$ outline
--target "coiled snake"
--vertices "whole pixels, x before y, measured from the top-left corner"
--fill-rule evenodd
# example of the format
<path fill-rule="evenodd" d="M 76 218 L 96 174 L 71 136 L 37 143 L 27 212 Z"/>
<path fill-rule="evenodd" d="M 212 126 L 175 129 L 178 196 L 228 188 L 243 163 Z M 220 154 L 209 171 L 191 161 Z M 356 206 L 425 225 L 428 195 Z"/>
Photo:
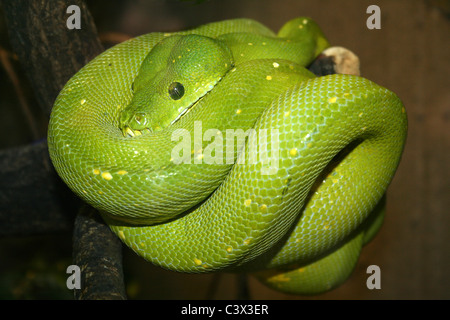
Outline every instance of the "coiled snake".
<path fill-rule="evenodd" d="M 138 254 L 155 264 L 174 271 L 201 273 L 219 271 L 250 272 L 272 288 L 294 294 L 315 294 L 337 287 L 351 274 L 363 245 L 376 233 L 383 219 L 384 195 L 400 161 L 406 134 L 406 113 L 401 101 L 394 93 L 362 77 L 339 74 L 317 77 L 305 68 L 329 44 L 319 27 L 312 19 L 300 17 L 287 22 L 277 34 L 253 20 L 238 19 L 212 23 L 184 32 L 147 34 L 114 46 L 89 63 L 70 80 L 57 98 L 50 119 L 48 138 L 50 156 L 59 175 L 76 194 L 98 210 L 114 232 Z"/>

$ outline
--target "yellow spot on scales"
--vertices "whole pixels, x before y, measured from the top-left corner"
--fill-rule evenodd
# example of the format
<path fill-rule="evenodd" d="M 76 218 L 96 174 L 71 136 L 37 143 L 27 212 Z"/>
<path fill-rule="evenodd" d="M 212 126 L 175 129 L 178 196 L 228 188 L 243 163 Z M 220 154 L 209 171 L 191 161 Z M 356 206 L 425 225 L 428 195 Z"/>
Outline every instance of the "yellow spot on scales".
<path fill-rule="evenodd" d="M 100 174 L 100 170 L 98 169 L 94 169 L 93 172 L 93 174 L 97 175 Z"/>
<path fill-rule="evenodd" d="M 227 247 L 226 251 L 229 253 L 231 253 L 233 249 L 231 248 L 233 247 Z"/>
<path fill-rule="evenodd" d="M 241 114 L 242 110 L 241 109 L 237 109 L 236 112 L 236 114 Z"/>
<path fill-rule="evenodd" d="M 200 259 L 194 258 L 194 263 L 199 266 L 203 263 L 202 262 Z"/>
<path fill-rule="evenodd" d="M 278 68 L 279 66 L 280 65 L 276 62 L 274 62 L 273 65 L 274 68 Z"/>
<path fill-rule="evenodd" d="M 284 113 L 284 117 L 288 117 L 290 115 L 290 111 L 288 111 Z"/>
<path fill-rule="evenodd" d="M 337 101 L 337 97 L 331 97 L 333 98 L 329 98 L 328 101 L 330 103 L 335 103 Z"/>
<path fill-rule="evenodd" d="M 87 101 L 84 99 L 82 99 L 80 102 L 81 106 L 82 105 Z"/>
<path fill-rule="evenodd" d="M 290 156 L 296 156 L 297 154 L 297 148 L 292 148 L 289 152 Z"/>
<path fill-rule="evenodd" d="M 266 80 L 272 80 L 272 76 L 268 75 L 266 76 Z"/>
<path fill-rule="evenodd" d="M 361 114 L 360 112 L 358 116 L 361 117 L 362 117 L 363 113 L 361 111 Z"/>
<path fill-rule="evenodd" d="M 266 204 L 262 204 L 260 207 L 260 211 L 262 212 L 266 212 L 267 210 L 267 205 Z"/>
<path fill-rule="evenodd" d="M 125 235 L 123 231 L 119 231 L 118 233 L 118 237 L 123 240 L 125 240 L 126 236 L 125 238 Z"/>
<path fill-rule="evenodd" d="M 330 229 L 334 222 L 335 221 L 324 221 L 323 226 L 323 230 L 327 230 Z"/>
<path fill-rule="evenodd" d="M 110 180 L 113 178 L 111 174 L 108 172 L 103 172 L 101 175 L 104 179 L 109 181 Z"/>
<path fill-rule="evenodd" d="M 247 207 L 251 205 L 252 201 L 251 199 L 247 199 L 244 201 L 244 205 Z"/>
<path fill-rule="evenodd" d="M 279 274 L 270 278 L 270 282 L 288 282 L 292 280 L 284 274 L 282 273 Z"/>
<path fill-rule="evenodd" d="M 117 172 L 117 174 L 122 175 L 124 175 L 128 173 L 128 172 L 124 170 L 121 170 Z"/>

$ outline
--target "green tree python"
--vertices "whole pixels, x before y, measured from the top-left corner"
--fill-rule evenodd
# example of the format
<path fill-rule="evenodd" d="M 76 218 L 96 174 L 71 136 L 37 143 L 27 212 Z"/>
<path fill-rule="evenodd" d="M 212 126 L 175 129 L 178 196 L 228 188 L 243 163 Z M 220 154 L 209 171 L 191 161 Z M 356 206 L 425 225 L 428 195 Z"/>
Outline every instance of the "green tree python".
<path fill-rule="evenodd" d="M 170 270 L 189 273 L 226 272 L 249 272 L 271 288 L 294 294 L 317 294 L 337 287 L 349 277 L 357 262 L 361 249 L 379 229 L 384 215 L 384 196 L 400 161 L 407 130 L 406 111 L 399 98 L 392 92 L 362 77 L 339 74 L 317 77 L 305 68 L 330 44 L 314 20 L 301 17 L 287 22 L 277 34 L 255 21 L 247 19 L 226 20 L 175 33 L 152 33 L 134 38 L 108 49 L 80 70 L 65 86 L 56 100 L 49 123 L 48 140 L 50 156 L 59 175 L 78 196 L 98 210 L 113 232 L 136 253 L 154 264 Z"/>

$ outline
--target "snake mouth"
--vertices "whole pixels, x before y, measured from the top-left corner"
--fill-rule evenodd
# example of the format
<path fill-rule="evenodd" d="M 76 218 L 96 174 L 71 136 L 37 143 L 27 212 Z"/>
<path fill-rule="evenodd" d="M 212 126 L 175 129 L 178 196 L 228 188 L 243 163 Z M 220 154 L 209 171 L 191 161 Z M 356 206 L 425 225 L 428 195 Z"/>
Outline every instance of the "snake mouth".
<path fill-rule="evenodd" d="M 154 132 L 162 129 L 157 125 L 153 127 L 149 127 L 149 122 L 147 118 L 147 114 L 143 112 L 135 112 L 129 117 L 124 117 L 119 120 L 119 127 L 122 132 L 122 135 L 126 138 L 130 138 L 135 137 Z"/>
<path fill-rule="evenodd" d="M 159 126 L 155 126 L 153 130 L 151 128 L 147 127 L 138 129 L 134 129 L 129 126 L 130 125 L 126 125 L 121 128 L 123 136 L 126 137 L 134 137 L 162 130 L 163 129 Z M 171 125 L 172 125 L 177 122 L 184 116 L 197 104 L 199 100 L 198 100 L 183 110 L 170 124 Z"/>
<path fill-rule="evenodd" d="M 124 137 L 134 137 L 142 135 L 147 133 L 151 133 L 152 132 L 149 128 L 139 129 L 140 130 L 130 128 L 132 127 L 126 126 L 122 128 L 122 133 Z"/>

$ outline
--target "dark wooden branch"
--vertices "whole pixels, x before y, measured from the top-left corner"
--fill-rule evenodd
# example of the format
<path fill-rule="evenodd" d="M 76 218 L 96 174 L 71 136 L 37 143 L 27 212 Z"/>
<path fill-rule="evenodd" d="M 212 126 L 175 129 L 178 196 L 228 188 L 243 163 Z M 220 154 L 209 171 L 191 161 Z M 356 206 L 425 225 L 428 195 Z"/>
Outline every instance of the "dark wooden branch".
<path fill-rule="evenodd" d="M 83 2 L 57 0 L 47 1 L 3 0 L 2 3 L 12 46 L 18 57 L 44 113 L 49 115 L 55 98 L 68 79 L 90 60 L 103 51 L 92 17 Z M 46 233 L 52 231 L 66 231 L 74 217 L 74 197 L 71 192 L 60 180 L 55 172 L 49 159 L 46 141 L 38 144 L 0 151 L 0 161 L 3 165 L 0 169 L 0 221 L 12 227 L 1 230 L 0 235 Z M 65 12 L 70 4 L 77 4 L 81 8 L 82 30 L 69 30 L 65 24 L 69 15 Z"/>
<path fill-rule="evenodd" d="M 37 144 L 12 149 L 0 152 L 0 226 L 0 236 L 44 234 L 68 231 L 72 230 L 76 210 L 80 202 L 58 177 L 49 159 L 47 143 L 44 141 Z"/>
<path fill-rule="evenodd" d="M 81 268 L 81 289 L 75 291 L 75 297 L 78 299 L 114 300 L 119 299 L 126 299 L 125 287 L 124 285 L 122 265 L 122 244 L 119 240 L 104 223 L 97 212 L 90 207 L 84 206 L 76 218 L 73 243 L 74 263 Z"/>
<path fill-rule="evenodd" d="M 36 97 L 44 113 L 50 115 L 51 109 L 56 98 L 65 83 L 82 67 L 93 58 L 104 50 L 99 40 L 96 28 L 92 18 L 84 3 L 80 0 L 31 1 L 27 0 L 2 0 L 3 6 L 11 44 L 21 63 L 34 89 Z M 65 13 L 69 5 L 78 5 L 81 10 L 81 29 L 67 29 L 66 22 L 70 14 Z"/>
<path fill-rule="evenodd" d="M 93 58 L 103 51 L 93 20 L 85 4 L 79 0 L 42 0 L 38 1 L 20 0 L 3 0 L 2 3 L 8 28 L 11 44 L 21 63 L 44 113 L 49 117 L 55 99 L 66 82 L 82 67 Z M 50 162 L 46 142 L 42 142 L 38 144 L 6 150 L 0 153 L 0 204 L 0 223 L 3 227 L 0 235 L 10 235 L 44 233 L 67 230 L 73 226 L 74 216 L 81 203 L 68 189 L 57 176 Z M 75 297 L 81 299 L 125 299 L 122 270 L 121 243 L 92 208 L 84 209 L 78 214 L 74 229 L 73 243 L 75 264 L 81 267 L 82 289 L 75 291 Z M 69 30 L 65 24 L 69 16 L 66 12 L 69 5 L 77 5 L 81 10 L 81 29 Z"/>

